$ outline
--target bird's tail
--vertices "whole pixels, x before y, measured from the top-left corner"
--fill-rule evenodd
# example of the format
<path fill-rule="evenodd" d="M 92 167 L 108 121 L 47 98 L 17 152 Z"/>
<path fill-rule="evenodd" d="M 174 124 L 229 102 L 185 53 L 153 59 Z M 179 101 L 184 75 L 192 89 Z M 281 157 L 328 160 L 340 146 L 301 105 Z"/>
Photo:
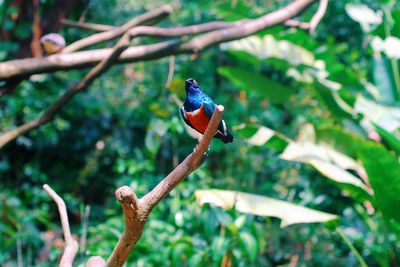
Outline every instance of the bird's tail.
<path fill-rule="evenodd" d="M 225 143 L 230 143 L 234 141 L 234 137 L 228 132 L 226 132 L 226 135 L 224 135 L 219 132 L 214 136 L 219 139 L 224 143 L 227 144 Z"/>

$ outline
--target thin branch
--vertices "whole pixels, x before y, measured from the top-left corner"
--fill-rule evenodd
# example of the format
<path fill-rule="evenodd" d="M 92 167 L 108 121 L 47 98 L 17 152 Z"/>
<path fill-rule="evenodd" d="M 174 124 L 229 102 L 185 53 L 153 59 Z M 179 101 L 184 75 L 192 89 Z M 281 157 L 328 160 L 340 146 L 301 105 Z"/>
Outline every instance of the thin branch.
<path fill-rule="evenodd" d="M 115 46 L 109 52 L 104 59 L 93 68 L 83 79 L 83 80 L 76 85 L 61 96 L 55 103 L 50 106 L 44 114 L 39 117 L 5 133 L 0 136 L 0 149 L 9 142 L 13 140 L 19 136 L 29 131 L 49 122 L 53 120 L 56 113 L 60 111 L 74 96 L 85 89 L 97 78 L 110 68 L 113 63 L 120 55 L 129 45 L 129 35 L 125 34 Z"/>
<path fill-rule="evenodd" d="M 82 231 L 79 244 L 80 249 L 80 253 L 84 253 L 86 249 L 87 235 L 89 222 L 90 208 L 91 210 L 90 205 L 86 205 L 82 222 Z"/>
<path fill-rule="evenodd" d="M 328 4 L 328 0 L 320 0 L 320 3 L 317 11 L 313 16 L 310 22 L 303 22 L 295 20 L 290 19 L 284 22 L 284 25 L 290 27 L 296 27 L 304 30 L 308 30 L 310 33 L 314 33 L 317 27 L 321 20 L 324 16 L 326 12 Z"/>
<path fill-rule="evenodd" d="M 46 184 L 43 187 L 44 189 L 56 203 L 58 207 L 59 212 L 63 231 L 65 243 L 65 248 L 62 256 L 60 262 L 60 267 L 72 267 L 74 259 L 78 250 L 78 241 L 74 240 L 71 234 L 65 202 L 63 200 L 51 187 Z"/>
<path fill-rule="evenodd" d="M 170 56 L 169 61 L 169 69 L 166 84 L 165 82 L 165 87 L 168 88 L 169 88 L 172 82 L 174 74 L 175 66 L 175 56 Z"/>
<path fill-rule="evenodd" d="M 320 0 L 319 8 L 312 18 L 310 22 L 310 33 L 313 33 L 316 29 L 320 21 L 321 21 L 325 14 L 327 9 L 328 4 L 328 0 Z"/>
<path fill-rule="evenodd" d="M 200 166 L 210 145 L 211 141 L 217 130 L 218 125 L 221 120 L 224 108 L 223 106 L 217 106 L 202 139 L 196 149 L 153 189 L 142 198 L 138 199 L 133 191 L 127 186 L 120 187 L 116 192 L 116 197 L 121 204 L 125 215 L 125 228 L 117 244 L 107 262 L 107 267 L 118 267 L 123 266 L 128 256 L 137 243 L 140 239 L 142 235 L 144 227 L 151 212 L 157 205 L 169 192 L 175 188 L 177 184 L 187 177 L 191 173 Z"/>
<path fill-rule="evenodd" d="M 169 5 L 165 5 L 161 7 L 138 16 L 132 19 L 120 27 L 115 28 L 108 31 L 95 34 L 83 39 L 77 41 L 69 45 L 63 49 L 62 53 L 70 53 L 101 42 L 114 39 L 122 35 L 127 31 L 135 26 L 140 25 L 147 22 L 161 19 L 170 14 L 174 9 Z"/>
<path fill-rule="evenodd" d="M 197 36 L 187 41 L 179 40 L 162 42 L 155 44 L 131 47 L 124 52 L 116 62 L 121 63 L 134 62 L 148 60 L 153 60 L 173 55 L 184 54 L 191 54 L 196 53 L 211 46 L 224 42 L 243 38 L 276 24 L 282 23 L 295 16 L 301 12 L 315 0 L 298 0 L 283 8 L 263 16 L 257 19 L 236 22 L 235 26 L 211 31 L 207 33 Z M 58 54 L 43 58 L 15 60 L 0 63 L 0 80 L 7 80 L 13 78 L 35 74 L 60 70 L 83 68 L 91 66 L 102 60 L 109 53 L 110 49 L 96 49 L 96 50 L 77 52 L 69 54 Z M 166 30 L 174 33 L 175 28 Z"/>
<path fill-rule="evenodd" d="M 100 32 L 108 31 L 111 30 L 116 29 L 114 28 L 116 27 L 107 25 L 91 23 L 82 22 L 78 22 L 66 19 L 63 19 L 62 22 L 63 25 L 70 27 L 81 28 L 79 29 L 90 30 Z"/>

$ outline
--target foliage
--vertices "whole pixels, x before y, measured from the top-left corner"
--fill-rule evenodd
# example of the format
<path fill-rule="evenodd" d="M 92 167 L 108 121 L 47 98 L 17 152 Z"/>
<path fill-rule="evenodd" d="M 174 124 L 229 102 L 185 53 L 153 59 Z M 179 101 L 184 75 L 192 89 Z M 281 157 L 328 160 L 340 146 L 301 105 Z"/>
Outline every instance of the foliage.
<path fill-rule="evenodd" d="M 77 258 L 82 267 L 89 255 L 109 256 L 123 228 L 123 221 L 119 205 L 112 194 L 119 185 L 129 185 L 139 197 L 152 188 L 192 150 L 197 141 L 189 136 L 179 116 L 177 100 L 183 100 L 183 81 L 189 77 L 195 78 L 209 95 L 225 107 L 224 118 L 236 137 L 234 145 L 223 145 L 219 140 L 214 141 L 205 164 L 172 192 L 153 212 L 144 234 L 128 261 L 128 266 L 222 266 L 278 266 L 297 262 L 298 266 L 360 266 L 360 256 L 368 266 L 396 266 L 399 261 L 400 216 L 399 205 L 400 101 L 399 57 L 396 45 L 400 42 L 400 5 L 395 1 L 330 1 L 327 13 L 314 34 L 280 25 L 267 29 L 254 36 L 221 45 L 203 52 L 196 58 L 182 55 L 176 56 L 174 79 L 169 87 L 165 86 L 169 65 L 169 59 L 115 66 L 91 86 L 88 91 L 76 97 L 57 117 L 53 122 L 19 138 L 0 152 L 1 199 L 0 242 L 0 265 L 15 264 L 20 258 L 26 265 L 54 266 L 60 255 L 60 225 L 56 208 L 40 187 L 48 182 L 66 201 L 74 234 L 81 236 L 85 205 L 91 205 L 87 245 Z M 34 118 L 72 84 L 78 81 L 86 71 L 80 70 L 36 75 L 21 83 L 0 102 L 1 132 Z M 321 224 L 297 224 L 281 229 L 279 219 L 260 216 L 265 214 L 220 208 L 210 204 L 200 205 L 196 203 L 195 192 L 218 189 L 243 192 L 285 201 L 285 205 L 298 205 L 338 216 L 338 220 Z M 192 24 L 220 19 L 227 21 L 255 17 L 277 9 L 287 1 L 176 1 L 182 8 L 161 24 L 165 26 Z M 79 2 L 71 9 L 70 18 L 78 20 L 85 8 L 86 21 L 108 24 L 119 24 L 144 10 L 158 6 L 154 2 L 120 0 L 108 1 L 90 0 L 86 4 Z M 22 11 L 5 0 L 0 8 L 0 25 L 2 30 L 14 33 L 0 43 L 0 60 L 8 60 L 25 54 L 21 52 L 31 37 L 29 22 L 14 17 Z M 77 29 L 62 27 L 61 32 L 70 43 L 89 34 Z M 40 15 L 45 17 L 54 1 L 40 1 Z M 307 21 L 315 14 L 316 4 L 297 19 Z M 148 42 L 145 37 L 135 43 Z"/>

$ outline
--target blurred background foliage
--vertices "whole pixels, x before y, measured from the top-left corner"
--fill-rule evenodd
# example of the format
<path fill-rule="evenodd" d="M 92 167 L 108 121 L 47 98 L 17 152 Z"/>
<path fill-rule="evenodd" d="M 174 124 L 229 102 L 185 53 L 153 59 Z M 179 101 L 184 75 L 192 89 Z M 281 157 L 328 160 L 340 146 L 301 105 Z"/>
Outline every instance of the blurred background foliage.
<path fill-rule="evenodd" d="M 52 122 L 18 139 L 0 151 L 1 218 L 0 223 L 0 266 L 54 266 L 59 258 L 63 242 L 56 206 L 41 188 L 46 182 L 66 200 L 73 232 L 77 237 L 88 236 L 82 241 L 76 266 L 83 266 L 90 254 L 108 257 L 117 241 L 124 224 L 121 209 L 114 197 L 114 190 L 120 185 L 130 185 L 140 197 L 153 187 L 191 151 L 197 142 L 188 135 L 179 115 L 177 102 L 184 100 L 184 79 L 194 77 L 206 92 L 226 107 L 225 118 L 236 136 L 235 144 L 225 145 L 218 141 L 214 141 L 205 164 L 179 185 L 153 212 L 144 234 L 128 261 L 129 266 L 399 266 L 400 204 L 400 106 L 399 50 L 400 44 L 400 5 L 394 0 L 330 1 L 327 12 L 314 34 L 282 26 L 275 26 L 250 37 L 211 48 L 196 58 L 185 55 L 176 56 L 172 84 L 166 85 L 170 59 L 115 66 L 92 85 L 88 91 L 77 96 Z M 136 15 L 161 5 L 160 1 L 128 0 L 71 0 L 65 1 L 41 0 L 35 9 L 34 2 L 0 0 L 0 61 L 31 56 L 32 20 L 35 11 L 40 15 L 42 33 L 61 32 L 69 43 L 89 35 L 81 29 L 63 27 L 60 22 L 64 18 L 118 26 Z M 86 71 L 74 70 L 32 76 L 0 100 L 0 128 L 3 132 L 35 117 L 70 86 L 80 80 Z M 162 26 L 186 25 L 216 20 L 230 21 L 259 16 L 277 9 L 289 2 L 248 0 L 226 1 L 199 1 L 176 0 L 165 1 L 181 8 L 162 22 Z M 227 193 L 208 189 L 239 191 L 254 194 L 242 199 L 249 206 L 221 204 L 220 199 L 228 199 Z M 315 4 L 297 19 L 308 22 L 317 9 Z M 156 38 L 140 38 L 134 44 L 155 42 Z M 311 216 L 315 216 L 318 223 L 306 224 Z M 313 210 L 300 210 L 299 205 Z"/>

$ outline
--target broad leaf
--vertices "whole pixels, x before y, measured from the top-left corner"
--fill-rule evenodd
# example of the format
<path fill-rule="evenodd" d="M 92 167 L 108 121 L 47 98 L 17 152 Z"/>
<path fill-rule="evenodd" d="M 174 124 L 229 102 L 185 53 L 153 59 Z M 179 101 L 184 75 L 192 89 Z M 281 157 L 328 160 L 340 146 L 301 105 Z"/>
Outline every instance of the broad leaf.
<path fill-rule="evenodd" d="M 290 139 L 275 131 L 269 128 L 262 126 L 254 124 L 242 124 L 234 128 L 236 133 L 243 137 L 246 141 L 248 143 L 255 146 L 265 146 L 274 149 L 278 152 L 282 152 L 286 147 L 290 141 Z"/>
<path fill-rule="evenodd" d="M 281 227 L 285 227 L 290 225 L 302 223 L 307 223 L 326 222 L 338 219 L 337 215 L 322 212 L 297 205 L 284 201 L 263 196 L 235 191 L 211 189 L 209 190 L 197 190 L 195 194 L 197 202 L 201 205 L 208 203 L 218 206 L 225 209 L 234 209 L 240 212 L 261 216 L 274 217 L 281 219 Z"/>
<path fill-rule="evenodd" d="M 358 4 L 346 4 L 345 9 L 348 15 L 355 21 L 359 22 L 364 32 L 368 32 L 378 25 L 382 22 L 382 16 L 377 12 L 371 9 L 366 5 Z"/>
<path fill-rule="evenodd" d="M 398 206 L 400 203 L 400 165 L 398 159 L 390 153 L 380 144 L 369 141 L 368 146 L 365 146 L 360 150 L 359 157 L 367 173 L 369 180 L 374 191 L 374 195 L 376 199 L 376 203 L 382 212 L 384 217 L 389 221 L 394 220 L 399 223 L 400 221 L 400 210 Z"/>
<path fill-rule="evenodd" d="M 384 129 L 390 133 L 393 133 L 400 128 L 400 108 L 381 105 L 369 100 L 359 94 L 357 97 L 356 103 L 354 108 L 356 112 L 363 114 L 370 122 L 374 123 L 380 127 Z"/>
<path fill-rule="evenodd" d="M 218 67 L 218 73 L 226 78 L 241 90 L 248 92 L 254 92 L 260 95 L 268 98 L 271 102 L 276 103 L 281 103 L 286 102 L 289 98 L 294 92 L 291 88 L 282 84 L 278 82 L 273 81 L 264 76 L 260 74 L 249 71 L 236 67 Z"/>

